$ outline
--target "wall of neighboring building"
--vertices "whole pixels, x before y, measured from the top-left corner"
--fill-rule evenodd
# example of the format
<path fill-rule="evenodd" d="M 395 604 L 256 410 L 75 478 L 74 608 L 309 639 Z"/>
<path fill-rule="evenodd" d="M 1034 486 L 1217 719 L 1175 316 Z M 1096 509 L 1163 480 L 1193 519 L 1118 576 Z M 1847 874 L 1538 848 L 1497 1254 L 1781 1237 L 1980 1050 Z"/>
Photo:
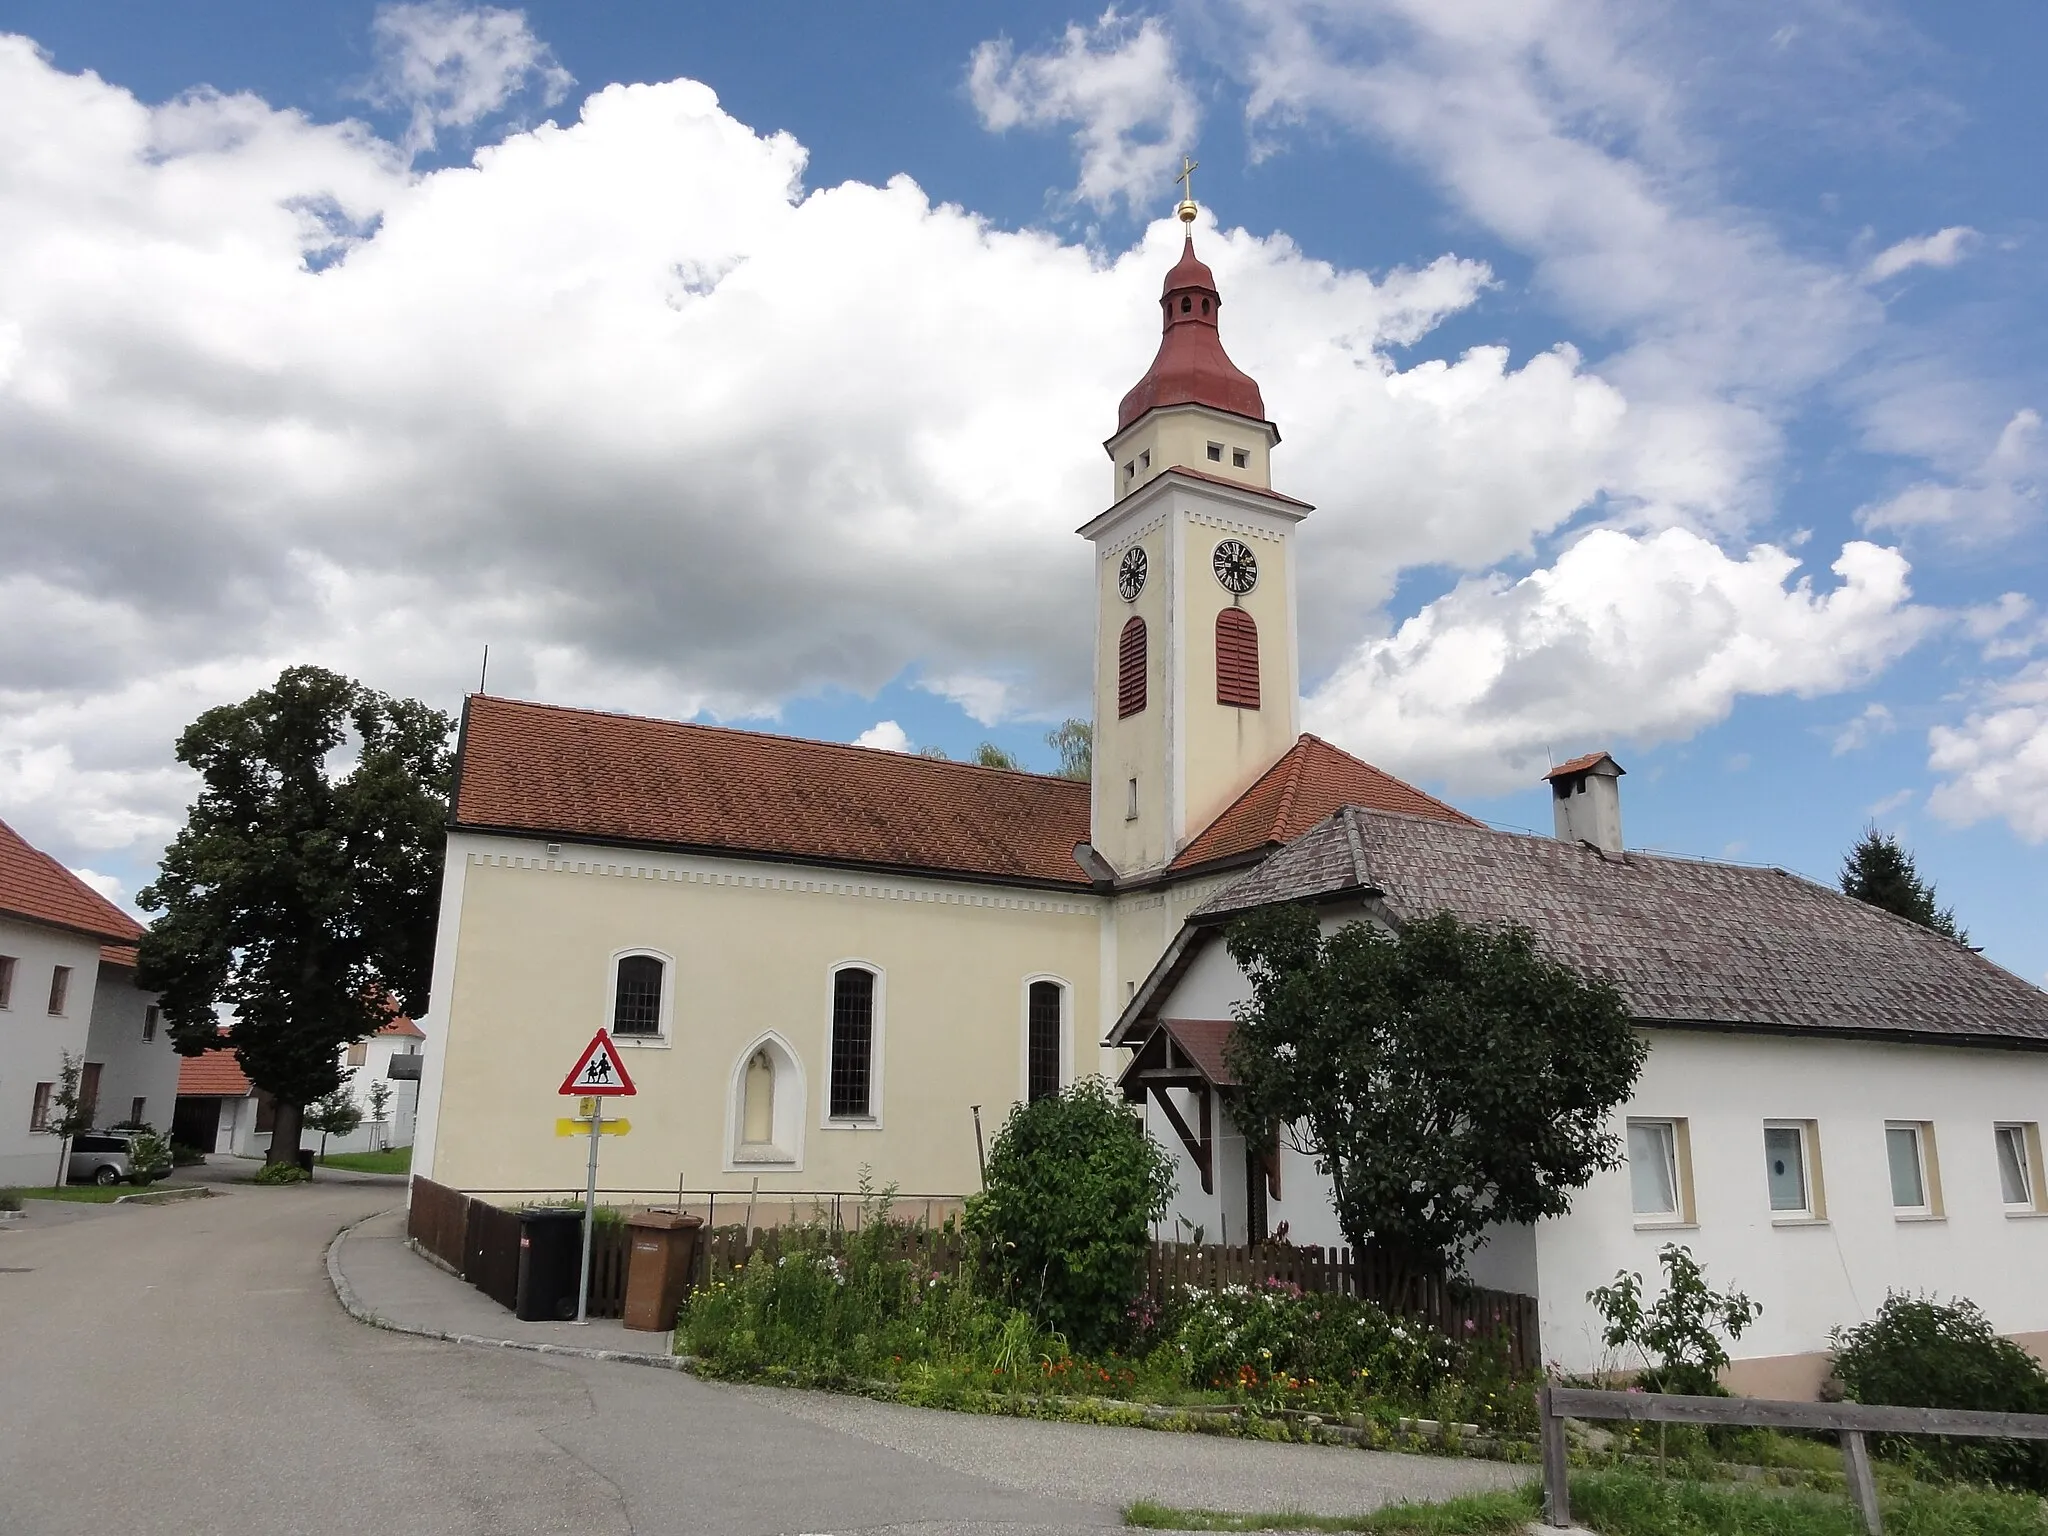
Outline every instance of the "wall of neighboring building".
<path fill-rule="evenodd" d="M 98 974 L 100 940 L 0 917 L 0 955 L 14 960 L 7 1007 L 0 1009 L 0 1185 L 50 1183 L 55 1179 L 60 1148 L 59 1138 L 30 1131 L 38 1083 L 58 1084 L 65 1052 L 85 1058 Z M 54 967 L 69 967 L 70 975 L 62 1014 L 52 1015 L 48 1009 Z"/>
<path fill-rule="evenodd" d="M 1694 1222 L 1669 1224 L 1635 1217 L 1628 1169 L 1601 1175 L 1576 1195 L 1570 1215 L 1537 1227 L 1544 1353 L 1577 1371 L 1606 1363 L 1585 1293 L 1628 1268 L 1656 1282 L 1658 1250 L 1669 1241 L 1691 1248 L 1714 1288 L 1741 1288 L 1765 1306 L 1761 1320 L 1736 1344 L 1733 1383 L 1744 1390 L 1810 1396 L 1824 1376 L 1828 1330 L 1867 1321 L 1891 1290 L 1969 1297 L 1983 1307 L 1995 1327 L 2040 1348 L 2048 1343 L 2048 1215 L 2008 1212 L 2003 1203 L 1993 1125 L 2048 1123 L 2048 1053 L 1655 1029 L 1649 1061 L 1626 1117 L 1665 1117 L 1686 1122 Z M 1766 1177 L 1765 1122 L 1810 1122 L 1818 1144 L 1816 1185 L 1824 1208 L 1815 1220 L 1773 1213 Z M 1886 1140 L 1887 1124 L 1930 1126 L 1940 1211 L 1906 1216 L 1893 1208 Z"/>
<path fill-rule="evenodd" d="M 161 1133 L 168 1135 L 174 1110 L 180 1061 L 160 1018 L 151 1038 L 145 1039 L 148 1012 L 157 1005 L 156 995 L 136 988 L 132 968 L 100 960 L 86 1050 L 89 1059 L 102 1064 L 96 1123 L 103 1128 L 131 1118 L 137 1098 L 143 1101 L 143 1119 Z"/>
<path fill-rule="evenodd" d="M 1026 987 L 1034 978 L 1066 983 L 1066 1059 L 1075 1070 L 1092 1070 L 1100 1037 L 1101 901 L 1089 895 L 568 845 L 550 859 L 542 842 L 455 834 L 450 842 L 422 1096 L 413 1167 L 441 1182 L 475 1190 L 582 1186 L 585 1143 L 553 1135 L 561 1081 L 607 1012 L 617 955 L 639 948 L 667 957 L 671 985 L 666 1038 L 621 1046 L 639 1096 L 618 1107 L 633 1123 L 630 1135 L 604 1144 L 601 1182 L 614 1189 L 744 1188 L 855 1189 L 864 1175 L 918 1194 L 962 1194 L 978 1187 L 972 1104 L 991 1138 L 1021 1092 Z M 858 1128 L 826 1120 L 832 969 L 849 960 L 877 968 L 878 1116 Z M 776 1091 L 801 1095 L 797 1162 L 735 1164 L 743 1068 L 764 1041 L 794 1072 Z"/>

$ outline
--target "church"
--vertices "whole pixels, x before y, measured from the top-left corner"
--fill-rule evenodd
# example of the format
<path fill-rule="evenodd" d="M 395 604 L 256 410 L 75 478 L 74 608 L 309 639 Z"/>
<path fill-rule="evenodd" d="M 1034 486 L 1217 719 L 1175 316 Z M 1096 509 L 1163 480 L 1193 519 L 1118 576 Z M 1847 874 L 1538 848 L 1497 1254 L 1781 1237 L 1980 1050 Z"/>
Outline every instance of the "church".
<path fill-rule="evenodd" d="M 960 1196 L 978 1187 L 978 1144 L 1015 1104 L 1123 1063 L 1104 1038 L 1191 913 L 1230 880 L 1349 804 L 1476 826 L 1457 810 L 1300 730 L 1294 535 L 1312 509 L 1271 484 L 1280 431 L 1221 341 L 1222 294 L 1192 243 L 1193 202 L 1184 202 L 1185 250 L 1163 282 L 1159 352 L 1117 409 L 1106 508 L 1081 525 L 1097 573 L 1092 784 L 844 745 L 473 695 L 463 709 L 414 1171 L 471 1192 L 580 1187 L 584 1144 L 554 1137 L 562 1077 L 598 1026 L 609 1029 L 635 1086 L 630 1134 L 604 1146 L 602 1183 L 613 1190 L 852 1191 L 864 1177 L 922 1196 Z"/>

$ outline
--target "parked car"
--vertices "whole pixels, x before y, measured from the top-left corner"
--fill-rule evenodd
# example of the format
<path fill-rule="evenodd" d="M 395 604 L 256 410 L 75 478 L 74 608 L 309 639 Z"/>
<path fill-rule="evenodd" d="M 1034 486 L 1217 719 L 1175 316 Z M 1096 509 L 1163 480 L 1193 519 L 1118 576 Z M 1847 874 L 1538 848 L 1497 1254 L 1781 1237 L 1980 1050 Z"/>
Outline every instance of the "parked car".
<path fill-rule="evenodd" d="M 72 1142 L 66 1180 L 71 1183 L 91 1183 L 106 1187 L 123 1182 L 147 1182 L 134 1171 L 130 1135 L 113 1132 L 89 1131 L 77 1135 Z"/>

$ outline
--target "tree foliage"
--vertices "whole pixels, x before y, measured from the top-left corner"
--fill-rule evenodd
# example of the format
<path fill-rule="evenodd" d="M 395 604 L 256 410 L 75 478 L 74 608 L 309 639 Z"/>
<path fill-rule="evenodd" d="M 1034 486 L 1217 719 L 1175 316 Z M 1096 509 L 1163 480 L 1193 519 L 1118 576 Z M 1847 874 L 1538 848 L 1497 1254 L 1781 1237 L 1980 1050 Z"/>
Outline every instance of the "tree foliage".
<path fill-rule="evenodd" d="M 306 1108 L 303 1114 L 303 1123 L 307 1128 L 320 1133 L 324 1144 L 327 1137 L 346 1137 L 360 1126 L 364 1118 L 362 1108 L 354 1098 L 351 1081 L 345 1080 Z"/>
<path fill-rule="evenodd" d="M 1098 1077 L 1090 1077 L 1061 1092 L 1013 1108 L 989 1151 L 984 1191 L 968 1200 L 966 1227 L 985 1243 L 992 1268 L 1009 1298 L 1082 1351 L 1100 1348 L 1123 1331 L 1129 1307 L 1141 1292 L 1151 1224 L 1163 1215 L 1174 1188 L 1172 1161 L 1126 1104 Z"/>
<path fill-rule="evenodd" d="M 1046 743 L 1054 749 L 1059 759 L 1057 776 L 1086 782 L 1092 777 L 1092 747 L 1093 731 L 1091 721 L 1070 717 L 1045 736 Z"/>
<path fill-rule="evenodd" d="M 1896 837 L 1871 825 L 1845 857 L 1839 880 L 1841 890 L 1849 896 L 1965 943 L 1969 935 L 1955 923 L 1953 909 L 1938 906 L 1934 884 L 1920 877 L 1914 859 Z"/>
<path fill-rule="evenodd" d="M 157 992 L 178 1051 L 192 1056 L 220 1043 L 217 1008 L 233 1011 L 232 1048 L 251 1081 L 278 1100 L 270 1161 L 296 1158 L 302 1108 L 331 1091 L 340 1080 L 340 1048 L 381 1028 L 392 1002 L 414 1015 L 426 1008 L 451 772 L 450 719 L 415 700 L 394 700 L 320 667 L 287 668 L 270 688 L 202 715 L 178 739 L 177 758 L 198 772 L 203 783 L 184 827 L 163 858 L 159 878 L 137 896 L 144 909 L 160 913 L 140 944 L 137 984 Z"/>
<path fill-rule="evenodd" d="M 973 761 L 980 766 L 1015 771 L 1024 771 L 1022 762 L 1012 753 L 991 740 L 978 744 Z"/>
<path fill-rule="evenodd" d="M 1227 1059 L 1242 1086 L 1232 1114 L 1246 1134 L 1264 1140 L 1284 1132 L 1331 1178 L 1339 1224 L 1355 1249 L 1378 1248 L 1417 1272 L 1458 1272 L 1489 1222 L 1523 1223 L 1568 1211 L 1572 1192 L 1619 1161 L 1619 1139 L 1604 1127 L 1632 1090 L 1646 1054 L 1617 989 L 1541 954 L 1527 929 L 1471 927 L 1447 911 L 1407 925 L 1397 937 L 1367 923 L 1351 923 L 1326 936 L 1309 908 L 1285 905 L 1253 913 L 1232 926 L 1228 947 L 1251 981 L 1253 998 L 1240 1008 Z"/>
<path fill-rule="evenodd" d="M 1667 1242 L 1658 1254 L 1667 1278 L 1664 1292 L 1653 1305 L 1643 1305 L 1643 1277 L 1631 1271 L 1618 1272 L 1614 1284 L 1589 1291 L 1587 1298 L 1604 1320 L 1603 1341 L 1609 1349 L 1634 1349 L 1648 1365 L 1639 1382 L 1651 1391 L 1693 1395 L 1725 1395 L 1717 1374 L 1731 1359 L 1721 1337 L 1736 1340 L 1760 1317 L 1763 1308 L 1741 1291 L 1715 1292 L 1706 1283 L 1704 1272 L 1687 1247 Z"/>

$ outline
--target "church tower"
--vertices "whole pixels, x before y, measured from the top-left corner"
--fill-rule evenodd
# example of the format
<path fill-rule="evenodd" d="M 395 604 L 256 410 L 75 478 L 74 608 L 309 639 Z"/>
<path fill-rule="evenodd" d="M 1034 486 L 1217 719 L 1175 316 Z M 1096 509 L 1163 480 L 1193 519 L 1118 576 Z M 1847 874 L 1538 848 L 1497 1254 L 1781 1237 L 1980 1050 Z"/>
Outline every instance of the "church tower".
<path fill-rule="evenodd" d="M 1311 507 L 1271 490 L 1269 460 L 1280 431 L 1266 416 L 1259 386 L 1224 353 L 1218 323 L 1221 297 L 1210 269 L 1195 256 L 1191 226 L 1198 212 L 1191 198 L 1178 207 L 1187 230 L 1182 257 L 1166 276 L 1162 297 L 1163 337 L 1152 366 L 1120 404 L 1116 433 L 1104 443 L 1114 469 L 1111 507 L 1078 531 L 1095 546 L 1097 627 L 1091 842 L 1123 880 L 1158 872 L 1295 743 L 1300 728 L 1292 533 Z"/>

